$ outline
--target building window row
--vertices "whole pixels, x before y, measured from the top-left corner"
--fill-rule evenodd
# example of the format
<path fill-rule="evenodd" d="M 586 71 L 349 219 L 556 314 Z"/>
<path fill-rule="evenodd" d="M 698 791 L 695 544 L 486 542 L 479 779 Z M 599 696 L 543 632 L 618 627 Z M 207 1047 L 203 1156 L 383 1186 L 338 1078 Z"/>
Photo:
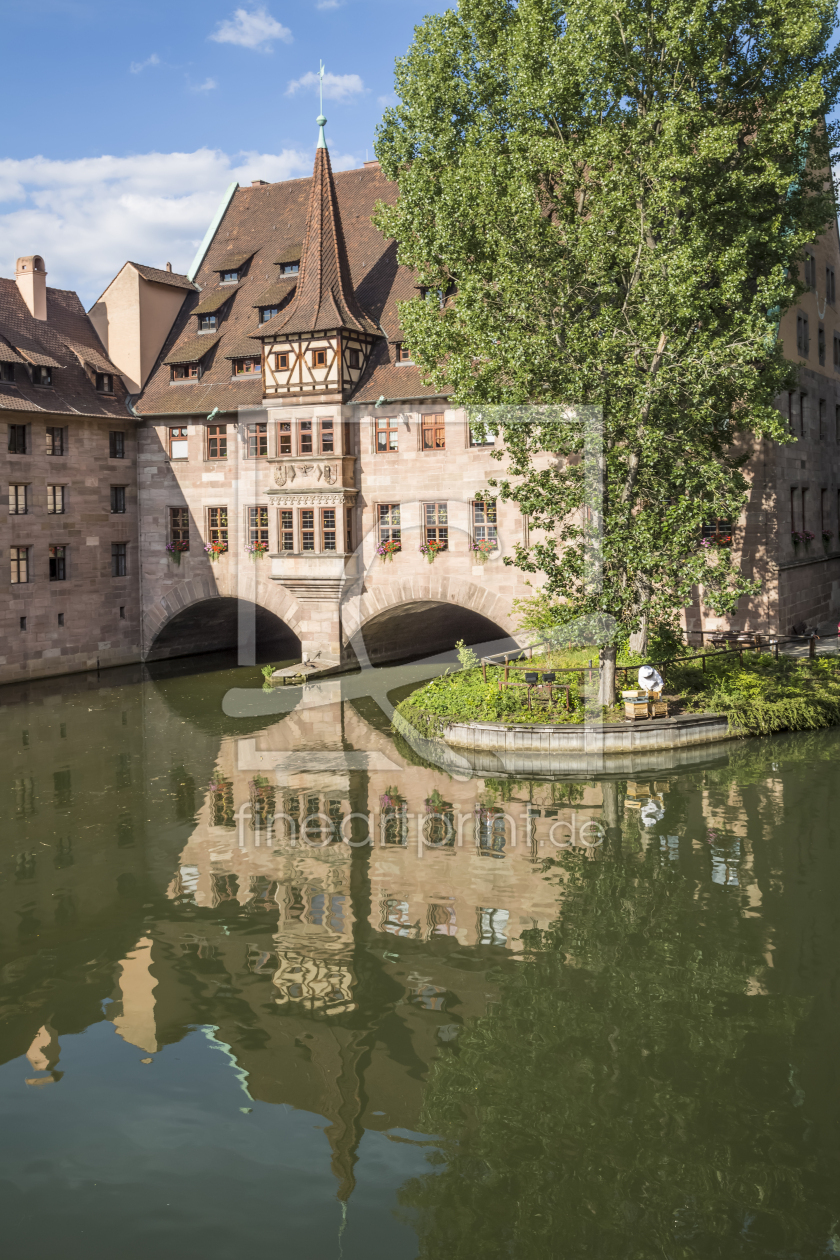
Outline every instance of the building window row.
<path fill-rule="evenodd" d="M 35 365 L 30 368 L 32 384 L 43 387 L 51 387 L 53 383 L 52 367 Z M 114 394 L 114 377 L 112 373 L 95 372 L 94 377 L 94 387 L 97 392 L 109 394 Z M 0 366 L 0 379 L 5 383 L 17 383 L 16 364 L 4 362 Z"/>
<path fill-rule="evenodd" d="M 31 425 L 23 424 L 8 424 L 8 454 L 27 455 L 35 453 Z M 51 457 L 62 457 L 68 455 L 68 430 L 62 427 L 48 426 L 45 432 L 45 444 L 42 452 Z M 125 431 L 111 431 L 109 435 L 109 457 L 124 459 L 126 454 Z"/>
<path fill-rule="evenodd" d="M 833 416 L 829 417 L 829 404 L 826 399 L 820 398 L 815 400 L 816 406 L 810 401 L 807 392 L 790 391 L 788 395 L 787 408 L 787 415 L 790 433 L 801 438 L 813 437 L 820 441 L 832 441 L 836 444 L 840 444 L 840 404 L 834 406 Z M 835 344 L 835 355 L 840 361 L 840 351 Z"/>
<path fill-rule="evenodd" d="M 423 541 L 437 543 L 439 550 L 448 550 L 449 535 L 448 504 L 443 501 L 422 504 L 422 520 Z M 475 502 L 470 504 L 470 523 L 473 542 L 489 544 L 491 548 L 498 544 L 497 502 Z M 379 545 L 390 543 L 401 544 L 401 505 L 397 503 L 381 503 L 376 506 Z"/>
<path fill-rule="evenodd" d="M 12 585 L 22 585 L 31 583 L 33 579 L 33 547 L 28 545 L 10 547 L 10 580 Z M 65 581 L 68 577 L 68 546 L 55 544 L 48 546 L 48 569 L 50 582 Z M 124 542 L 111 543 L 111 573 L 113 577 L 123 577 L 128 575 L 128 544 Z"/>
<path fill-rule="evenodd" d="M 276 451 L 278 456 L 303 456 L 334 455 L 337 449 L 336 434 L 338 422 L 329 416 L 278 422 L 276 426 Z M 446 427 L 444 413 L 431 413 L 420 416 L 419 431 L 421 450 L 428 452 L 446 450 Z M 398 417 L 384 416 L 375 418 L 374 450 L 379 454 L 399 453 L 401 422 Z M 227 460 L 229 453 L 228 424 L 205 425 L 202 456 L 206 460 Z M 246 459 L 266 458 L 269 453 L 268 422 L 246 424 L 244 435 Z M 168 430 L 168 451 L 170 459 L 181 461 L 189 458 L 188 427 L 172 425 Z M 469 429 L 468 440 L 469 447 L 492 447 L 496 441 L 492 435 Z"/>
<path fill-rule="evenodd" d="M 31 513 L 31 495 L 32 487 L 27 483 L 10 483 L 8 499 L 10 515 L 27 515 Z M 60 484 L 47 484 L 46 489 L 46 509 L 48 515 L 64 515 L 67 509 L 67 486 Z M 126 495 L 127 487 L 123 485 L 110 486 L 110 514 L 126 514 Z"/>
<path fill-rule="evenodd" d="M 840 489 L 833 491 L 826 486 L 812 490 L 807 485 L 790 486 L 790 529 L 793 542 L 810 542 L 812 538 L 819 540 L 831 551 L 840 548 L 840 507 Z"/>
<path fill-rule="evenodd" d="M 421 414 L 419 423 L 420 448 L 423 452 L 446 450 L 446 426 L 444 414 L 440 413 Z M 374 450 L 378 454 L 390 454 L 399 452 L 401 422 L 397 417 L 376 417 Z M 485 432 L 468 428 L 468 446 L 473 447 L 492 447 L 495 443 L 495 437 Z M 450 439 L 454 430 L 450 425 Z"/>
<path fill-rule="evenodd" d="M 338 551 L 338 508 L 322 508 L 280 509 L 278 521 L 278 541 L 280 551 L 323 552 Z M 265 505 L 246 508 L 245 541 L 247 545 L 263 544 L 266 549 L 269 544 L 269 508 Z M 206 523 L 205 536 L 208 543 L 217 542 L 227 546 L 229 542 L 229 516 L 227 507 L 206 508 Z M 184 507 L 169 507 L 169 542 L 181 544 L 179 551 L 189 550 L 190 538 L 189 508 Z M 352 509 L 347 508 L 345 520 L 347 543 L 349 549 Z"/>

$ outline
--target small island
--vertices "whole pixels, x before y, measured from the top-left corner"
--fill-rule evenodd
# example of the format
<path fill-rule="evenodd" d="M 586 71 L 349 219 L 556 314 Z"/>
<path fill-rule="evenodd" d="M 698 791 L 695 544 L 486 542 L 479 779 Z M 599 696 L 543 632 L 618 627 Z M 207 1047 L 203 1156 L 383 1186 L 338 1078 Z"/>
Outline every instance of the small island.
<path fill-rule="evenodd" d="M 472 650 L 460 644 L 458 669 L 432 680 L 403 699 L 397 709 L 399 717 L 425 738 L 442 735 L 455 723 L 492 723 L 507 726 L 569 726 L 595 722 L 630 725 L 619 690 L 635 687 L 637 671 L 643 662 L 626 653 L 617 666 L 618 685 L 613 706 L 598 706 L 595 701 L 598 677 L 597 659 L 590 674 L 590 648 L 546 650 L 532 659 L 500 664 L 481 662 Z M 700 651 L 684 648 L 667 661 L 655 662 L 665 682 L 663 695 L 671 718 L 704 715 L 725 718 L 728 736 L 767 735 L 775 732 L 818 729 L 840 723 L 840 655 L 797 657 L 783 653 L 776 655 L 774 645 L 724 652 L 711 648 Z"/>

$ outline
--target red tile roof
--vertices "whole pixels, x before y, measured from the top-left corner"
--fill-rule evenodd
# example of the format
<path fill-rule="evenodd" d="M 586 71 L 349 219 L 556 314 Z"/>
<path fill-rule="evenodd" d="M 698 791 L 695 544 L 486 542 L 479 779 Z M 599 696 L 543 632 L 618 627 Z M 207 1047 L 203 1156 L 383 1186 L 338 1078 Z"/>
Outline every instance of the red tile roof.
<path fill-rule="evenodd" d="M 35 412 L 65 416 L 77 415 L 126 420 L 130 417 L 125 404 L 126 391 L 117 368 L 109 360 L 96 332 L 75 292 L 46 288 L 47 320 L 37 320 L 31 315 L 13 279 L 0 278 L 0 339 L 18 351 L 14 383 L 0 384 L 0 410 Z M 53 368 L 51 387 L 34 385 L 22 361 Z M 93 376 L 95 371 L 104 371 L 114 375 L 114 393 L 110 395 L 97 392 Z M 0 350 L 0 358 L 9 361 L 9 356 Z"/>
<path fill-rule="evenodd" d="M 379 334 L 375 320 L 360 306 L 352 285 L 345 241 L 328 150 L 319 146 L 316 155 L 300 268 L 295 295 L 291 303 L 264 327 L 267 334 L 279 336 L 342 329 Z"/>
<path fill-rule="evenodd" d="M 127 264 L 134 267 L 145 279 L 159 283 L 167 284 L 173 286 L 192 290 L 196 287 L 187 276 L 162 269 L 155 268 L 133 262 Z"/>
<path fill-rule="evenodd" d="M 382 395 L 395 399 L 439 398 L 442 394 L 421 383 L 419 370 L 411 364 L 396 364 L 395 347 L 386 345 L 386 338 L 401 338 L 397 302 L 417 298 L 415 272 L 398 264 L 396 243 L 382 236 L 370 220 L 378 202 L 394 203 L 399 192 L 376 164 L 345 172 L 331 172 L 323 149 L 312 177 L 238 189 L 229 203 L 214 240 L 196 276 L 196 284 L 207 297 L 218 288 L 217 268 L 225 257 L 250 252 L 251 261 L 220 321 L 220 345 L 205 363 L 201 382 L 172 385 L 167 360 L 186 343 L 195 340 L 195 321 L 190 318 L 203 297 L 187 295 L 162 352 L 135 407 L 142 414 L 208 414 L 214 407 L 230 412 L 241 406 L 259 406 L 263 400 L 262 378 L 230 379 L 229 346 L 241 348 L 243 338 L 268 335 L 295 310 L 291 323 L 298 324 L 305 307 L 324 327 L 357 326 L 349 320 L 357 320 L 381 335 L 362 381 L 349 401 L 375 401 Z M 257 326 L 255 306 L 279 304 L 281 286 L 288 285 L 295 295 L 272 322 Z M 328 240 L 305 262 L 301 246 L 309 219 L 317 220 Z M 284 278 L 278 271 L 278 260 L 293 261 L 301 256 L 301 274 Z"/>

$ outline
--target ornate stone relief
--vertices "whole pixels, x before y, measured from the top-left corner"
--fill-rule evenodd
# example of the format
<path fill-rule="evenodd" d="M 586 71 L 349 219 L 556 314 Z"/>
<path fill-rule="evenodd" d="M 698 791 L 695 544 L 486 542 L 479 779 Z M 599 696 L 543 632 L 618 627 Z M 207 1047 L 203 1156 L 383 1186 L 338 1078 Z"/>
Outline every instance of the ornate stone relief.
<path fill-rule="evenodd" d="M 312 480 L 314 472 L 316 481 L 323 481 L 329 485 L 336 485 L 339 479 L 339 464 L 290 464 L 276 464 L 274 471 L 274 480 L 278 486 L 283 487 L 294 482 L 299 479 Z"/>
<path fill-rule="evenodd" d="M 340 491 L 335 493 L 312 493 L 300 492 L 293 494 L 282 495 L 272 494 L 272 504 L 283 507 L 299 507 L 338 506 L 348 501 Z"/>

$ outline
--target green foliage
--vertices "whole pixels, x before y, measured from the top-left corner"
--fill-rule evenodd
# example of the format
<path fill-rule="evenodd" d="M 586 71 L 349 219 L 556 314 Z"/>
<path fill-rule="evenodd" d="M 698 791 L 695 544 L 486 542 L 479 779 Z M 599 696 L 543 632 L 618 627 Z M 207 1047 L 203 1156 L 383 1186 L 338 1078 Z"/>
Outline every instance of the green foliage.
<path fill-rule="evenodd" d="M 723 656 L 711 652 L 705 655 L 706 671 L 699 662 L 673 664 L 666 670 L 666 691 L 681 694 L 684 708 L 690 711 L 711 711 L 726 714 L 733 733 L 761 735 L 786 730 L 818 729 L 840 723 L 840 658 L 824 657 L 813 660 L 745 653 L 741 662 L 735 655 Z"/>
<path fill-rule="evenodd" d="M 480 664 L 480 660 L 476 653 L 469 647 L 465 643 L 464 639 L 460 639 L 455 645 L 461 670 L 468 670 L 477 668 Z"/>
<path fill-rule="evenodd" d="M 729 719 L 731 730 L 739 734 L 767 734 L 784 730 L 809 730 L 840 724 L 840 657 L 828 656 L 812 660 L 745 652 L 743 658 L 711 651 L 705 654 L 705 671 L 700 660 L 665 664 L 664 652 L 657 660 L 663 663 L 666 695 L 676 696 L 680 711 L 724 713 Z M 488 669 L 486 684 L 479 669 L 438 677 L 415 691 L 398 706 L 398 710 L 422 735 L 439 735 L 452 720 L 512 723 L 582 723 L 586 717 L 582 676 L 561 671 L 571 665 L 568 652 L 539 659 L 538 669 L 556 668 L 559 682 L 572 682 L 572 712 L 566 712 L 564 696 L 552 710 L 541 708 L 528 711 L 525 687 L 498 688 L 505 671 L 502 667 Z M 603 715 L 607 721 L 624 717 L 619 706 Z M 620 666 L 642 664 L 627 657 Z"/>
<path fill-rule="evenodd" d="M 531 518 L 533 543 L 517 548 L 516 565 L 546 575 L 545 594 L 563 621 L 608 612 L 618 642 L 642 620 L 671 626 L 702 584 L 706 606 L 727 614 L 757 586 L 741 574 L 730 549 L 701 546 L 701 526 L 712 517 L 738 519 L 745 504 L 745 434 L 787 441 L 774 399 L 796 377 L 776 338 L 779 316 L 802 294 L 801 250 L 835 222 L 830 162 L 836 129 L 821 126 L 838 96 L 838 50 L 827 52 L 836 22 L 830 1 L 732 0 L 717 6 L 670 0 L 654 7 L 607 0 L 463 0 L 456 9 L 426 18 L 395 75 L 399 104 L 385 112 L 376 147 L 384 172 L 400 184 L 399 202 L 379 209 L 377 221 L 435 299 L 401 303 L 400 323 L 425 376 L 502 434 L 507 465 L 497 487 Z M 602 418 L 603 453 L 586 460 L 578 419 L 543 404 L 587 407 Z M 592 539 L 598 537 L 604 585 L 591 581 Z M 591 488 L 593 466 L 603 480 L 603 492 Z M 591 525 L 584 534 L 580 511 L 587 508 Z"/>
<path fill-rule="evenodd" d="M 486 683 L 480 669 L 466 670 L 453 675 L 443 675 L 426 684 L 397 706 L 397 711 L 424 735 L 439 734 L 453 718 L 469 721 L 560 723 L 583 721 L 583 701 L 578 692 L 578 677 L 573 675 L 572 711 L 566 712 L 565 694 L 556 692 L 557 702 L 554 708 L 538 707 L 528 710 L 526 688 L 522 686 L 499 688 L 499 682 L 504 676 L 504 668 L 488 668 Z M 540 660 L 540 668 L 545 668 L 545 663 Z"/>
<path fill-rule="evenodd" d="M 791 1082 L 806 1056 L 808 1000 L 759 994 L 766 977 L 766 926 L 743 912 L 745 901 L 735 890 L 697 891 L 703 869 L 660 860 L 659 844 L 635 845 L 628 826 L 620 849 L 598 862 L 569 856 L 552 863 L 563 913 L 548 931 L 525 931 L 526 961 L 499 973 L 497 998 L 486 1013 L 467 1022 L 453 1047 L 442 1047 L 426 1088 L 421 1129 L 441 1136 L 442 1151 L 430 1173 L 407 1182 L 399 1197 L 419 1235 L 418 1260 L 445 1255 L 453 1260 L 552 1260 L 556 1257 L 628 1257 L 637 1260 L 824 1255 L 837 1199 L 833 1165 L 824 1167 L 829 1137 L 802 1140 L 808 1125 Z"/>

